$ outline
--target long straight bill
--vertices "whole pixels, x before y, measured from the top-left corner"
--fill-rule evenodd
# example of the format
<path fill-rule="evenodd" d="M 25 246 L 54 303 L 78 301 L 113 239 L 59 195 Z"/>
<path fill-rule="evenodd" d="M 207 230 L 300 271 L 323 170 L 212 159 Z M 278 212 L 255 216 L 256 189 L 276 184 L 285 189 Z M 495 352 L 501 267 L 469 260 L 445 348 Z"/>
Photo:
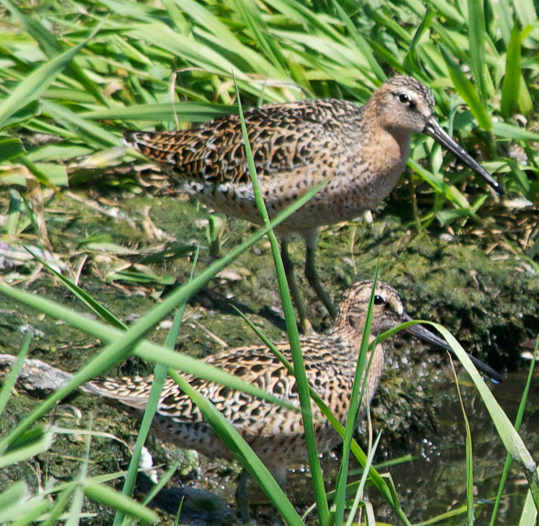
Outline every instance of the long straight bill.
<path fill-rule="evenodd" d="M 445 340 L 439 337 L 421 325 L 417 324 L 410 326 L 405 330 L 410 333 L 429 343 L 430 343 L 447 350 L 453 354 L 454 354 L 453 350 Z M 467 353 L 469 357 L 479 371 L 487 376 L 495 383 L 499 383 L 503 380 L 500 374 L 490 367 L 475 357 Z M 412 319 L 406 314 L 406 321 L 411 321 Z"/>
<path fill-rule="evenodd" d="M 431 118 L 424 131 L 427 134 L 432 137 L 451 152 L 488 183 L 499 195 L 503 195 L 504 192 L 500 184 L 474 159 L 457 143 L 453 140 L 434 118 Z"/>

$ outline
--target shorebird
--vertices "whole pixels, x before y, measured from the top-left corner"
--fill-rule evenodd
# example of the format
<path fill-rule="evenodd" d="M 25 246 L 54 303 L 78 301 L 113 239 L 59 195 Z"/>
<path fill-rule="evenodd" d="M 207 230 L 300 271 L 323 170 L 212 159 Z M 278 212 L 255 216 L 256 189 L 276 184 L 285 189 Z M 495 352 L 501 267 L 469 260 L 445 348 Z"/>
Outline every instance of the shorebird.
<path fill-rule="evenodd" d="M 344 294 L 334 326 L 328 334 L 303 336 L 300 341 L 309 383 L 343 425 L 346 420 L 353 382 L 373 281 L 360 281 L 351 286 Z M 304 462 L 308 459 L 301 414 L 206 380 L 186 375 L 191 385 L 210 400 L 236 428 L 280 483 L 284 483 L 288 464 Z M 203 418 L 198 408 L 170 377 L 165 384 L 159 406 L 153 422 L 153 431 L 157 436 L 182 448 L 195 449 L 206 456 L 233 459 L 232 455 Z M 295 378 L 277 358 L 264 346 L 237 347 L 208 357 L 203 360 L 300 407 Z M 153 381 L 153 376 L 92 381 L 83 385 L 83 390 L 99 395 L 115 406 L 141 416 L 145 408 Z M 370 339 L 410 319 L 396 290 L 384 282 L 377 282 Z M 24 385 L 31 386 L 29 379 L 32 368 L 36 372 L 36 387 L 57 389 L 71 376 L 36 360 L 27 360 L 28 368 L 21 371 L 20 379 Z M 379 344 L 374 348 L 366 383 L 367 387 L 358 418 L 359 424 L 379 385 L 384 365 L 384 348 Z M 317 407 L 312 406 L 319 452 L 329 450 L 340 443 L 340 437 Z M 447 349 L 447 343 L 420 325 L 413 325 L 407 329 L 419 337 Z M 291 361 L 291 355 L 288 341 L 281 341 L 275 346 Z M 245 503 L 245 480 L 242 476 L 237 494 L 239 503 Z M 498 374 L 471 356 L 481 370 L 490 376 Z M 0 365 L 13 362 L 15 357 L 0 354 Z M 243 505 L 239 508 L 245 518 L 248 513 Z M 52 387 L 47 386 L 48 377 L 52 383 Z"/>
<path fill-rule="evenodd" d="M 329 296 L 323 288 L 315 268 L 315 253 L 319 227 L 355 218 L 365 211 L 373 208 L 389 195 L 406 165 L 410 152 L 411 135 L 424 132 L 447 148 L 492 186 L 497 192 L 502 193 L 499 183 L 444 131 L 433 115 L 435 102 L 431 91 L 423 84 L 409 76 L 396 76 L 383 83 L 364 106 L 342 100 L 310 100 L 268 105 L 246 111 L 244 117 L 259 181 L 269 215 L 273 217 L 321 181 L 329 179 L 325 187 L 312 199 L 277 228 L 282 240 L 282 256 L 291 292 L 298 311 L 300 329 L 305 331 L 309 326 L 303 303 L 294 278 L 293 266 L 288 253 L 289 238 L 294 233 L 302 234 L 306 245 L 305 276 L 333 318 L 337 312 Z M 218 211 L 256 223 L 262 222 L 255 203 L 243 142 L 239 115 L 229 115 L 195 127 L 186 131 L 166 132 L 124 131 L 125 143 L 155 162 L 177 181 L 183 190 Z"/>

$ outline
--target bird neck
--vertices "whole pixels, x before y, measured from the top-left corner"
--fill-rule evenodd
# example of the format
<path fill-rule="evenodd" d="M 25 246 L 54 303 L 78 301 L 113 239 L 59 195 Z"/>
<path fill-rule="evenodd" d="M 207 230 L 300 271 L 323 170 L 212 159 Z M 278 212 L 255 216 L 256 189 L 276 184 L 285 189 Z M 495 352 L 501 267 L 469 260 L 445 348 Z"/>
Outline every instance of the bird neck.
<path fill-rule="evenodd" d="M 337 337 L 348 341 L 353 347 L 358 349 L 358 353 L 361 346 L 363 331 L 363 326 L 359 327 L 352 327 L 349 325 L 345 325 L 343 326 L 336 326 L 331 333 L 332 337 Z M 375 337 L 372 333 L 369 336 L 369 343 L 374 342 Z"/>

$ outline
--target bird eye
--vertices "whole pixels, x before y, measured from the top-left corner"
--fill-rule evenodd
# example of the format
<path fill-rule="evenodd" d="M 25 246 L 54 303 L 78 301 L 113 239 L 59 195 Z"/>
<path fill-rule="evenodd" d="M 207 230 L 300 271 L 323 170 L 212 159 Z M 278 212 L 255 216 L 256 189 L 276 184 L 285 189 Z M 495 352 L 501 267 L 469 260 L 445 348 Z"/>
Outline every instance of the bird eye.
<path fill-rule="evenodd" d="M 374 300 L 374 305 L 381 305 L 385 303 L 385 301 L 383 297 L 379 295 L 375 295 Z"/>
<path fill-rule="evenodd" d="M 410 98 L 407 93 L 401 93 L 398 97 L 400 103 L 406 104 L 410 102 Z"/>

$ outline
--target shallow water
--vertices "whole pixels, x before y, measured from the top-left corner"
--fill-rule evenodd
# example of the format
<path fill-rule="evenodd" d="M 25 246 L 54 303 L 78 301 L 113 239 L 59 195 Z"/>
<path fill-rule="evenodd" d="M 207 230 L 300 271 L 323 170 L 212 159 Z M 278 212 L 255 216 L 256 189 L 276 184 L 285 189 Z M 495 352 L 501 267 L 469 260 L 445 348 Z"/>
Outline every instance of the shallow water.
<path fill-rule="evenodd" d="M 460 508 L 466 500 L 465 443 L 465 428 L 461 408 L 453 384 L 443 381 L 435 394 L 439 404 L 436 433 L 417 446 L 421 451 L 416 460 L 399 466 L 392 467 L 390 471 L 397 486 L 404 510 L 412 523 L 425 521 L 437 515 Z M 465 407 L 471 429 L 474 465 L 474 500 L 478 506 L 476 510 L 477 524 L 488 524 L 492 511 L 492 502 L 496 495 L 506 455 L 505 449 L 497 434 L 486 408 L 472 386 L 464 386 L 462 390 Z M 503 499 L 498 516 L 497 524 L 513 524 L 518 523 L 526 495 L 526 481 L 519 468 L 514 462 L 504 492 L 508 496 Z M 528 371 L 523 370 L 515 373 L 508 373 L 501 384 L 492 387 L 492 391 L 511 421 L 515 419 Z M 523 421 L 521 434 L 532 456 L 536 456 L 539 444 L 536 431 L 539 423 L 536 408 L 539 402 L 539 391 L 532 384 L 527 409 Z M 462 524 L 466 516 L 461 514 L 445 523 Z"/>
<path fill-rule="evenodd" d="M 414 460 L 380 470 L 380 473 L 390 473 L 395 483 L 402 507 L 412 524 L 424 522 L 444 513 L 455 512 L 455 516 L 445 520 L 442 524 L 464 524 L 467 514 L 463 506 L 466 502 L 465 427 L 461 408 L 452 377 L 446 374 L 438 378 L 434 394 L 437 413 L 434 431 L 413 443 L 411 449 L 403 452 L 414 455 Z M 464 373 L 459 376 L 462 394 L 472 435 L 474 466 L 474 500 L 476 504 L 476 524 L 489 524 L 505 458 L 506 452 L 484 405 Z M 519 521 L 526 496 L 527 482 L 517 464 L 513 463 L 498 515 L 497 524 L 515 524 Z M 506 374 L 503 382 L 498 385 L 490 384 L 496 398 L 510 419 L 514 421 L 527 377 L 527 372 L 524 368 L 520 371 Z M 533 380 L 521 429 L 521 435 L 531 454 L 536 457 L 539 450 L 539 437 L 536 431 L 539 425 L 539 415 L 536 410 L 539 403 L 538 374 Z M 377 521 L 395 524 L 399 522 L 388 505 L 375 488 L 370 488 L 367 493 L 375 509 Z M 295 494 L 303 496 L 308 489 L 305 477 L 298 477 L 292 474 L 292 487 Z M 338 462 L 330 459 L 325 462 L 325 472 L 335 472 Z M 351 468 L 357 467 L 353 461 Z"/>

